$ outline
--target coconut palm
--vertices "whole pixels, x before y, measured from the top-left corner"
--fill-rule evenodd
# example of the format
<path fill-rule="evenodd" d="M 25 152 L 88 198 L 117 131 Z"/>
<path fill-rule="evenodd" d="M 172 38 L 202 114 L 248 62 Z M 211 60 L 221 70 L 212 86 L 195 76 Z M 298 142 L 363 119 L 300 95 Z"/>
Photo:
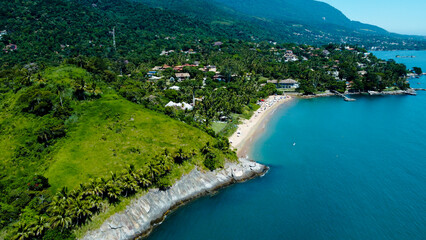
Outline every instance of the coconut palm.
<path fill-rule="evenodd" d="M 16 234 L 11 238 L 14 240 L 21 240 L 30 239 L 35 235 L 33 231 L 32 230 L 31 225 L 30 225 L 25 222 L 19 221 L 16 227 Z"/>
<path fill-rule="evenodd" d="M 81 225 L 83 223 L 92 216 L 93 213 L 90 210 L 90 205 L 88 201 L 82 201 L 82 200 L 78 198 L 74 200 L 72 205 L 69 208 L 70 215 L 71 215 L 73 219 L 75 219 L 77 225 Z"/>
<path fill-rule="evenodd" d="M 156 182 L 157 178 L 160 174 L 160 172 L 157 164 L 155 164 L 152 160 L 150 161 L 149 161 L 145 168 L 147 174 L 150 178 L 150 180 L 152 183 Z"/>
<path fill-rule="evenodd" d="M 36 236 L 41 236 L 45 230 L 49 229 L 50 225 L 46 217 L 42 216 L 38 217 L 36 222 L 33 225 L 32 230 Z"/>
<path fill-rule="evenodd" d="M 53 228 L 60 227 L 66 229 L 72 226 L 72 220 L 70 216 L 69 217 L 65 210 L 61 213 L 59 213 L 55 215 L 50 219 L 50 223 Z"/>
<path fill-rule="evenodd" d="M 92 192 L 93 194 L 98 196 L 103 197 L 105 192 L 105 187 L 107 183 L 107 181 L 103 178 L 98 178 L 97 180 L 93 182 L 92 188 Z"/>
<path fill-rule="evenodd" d="M 144 169 L 140 169 L 137 173 L 139 177 L 138 180 L 138 184 L 143 188 L 147 188 L 153 183 L 149 180 L 148 180 L 147 174 L 145 174 Z"/>

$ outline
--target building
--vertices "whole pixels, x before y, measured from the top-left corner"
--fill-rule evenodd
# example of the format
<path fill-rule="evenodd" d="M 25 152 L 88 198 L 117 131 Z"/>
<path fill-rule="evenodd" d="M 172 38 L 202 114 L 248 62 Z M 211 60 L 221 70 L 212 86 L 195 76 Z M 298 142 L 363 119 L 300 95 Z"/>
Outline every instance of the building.
<path fill-rule="evenodd" d="M 299 86 L 299 85 L 298 81 L 291 79 L 286 79 L 284 80 L 268 80 L 267 83 L 271 83 L 276 85 L 277 88 L 282 88 L 287 89 L 298 88 Z"/>
<path fill-rule="evenodd" d="M 207 68 L 209 72 L 217 72 L 217 67 L 213 65 L 209 65 L 205 68 Z"/>
<path fill-rule="evenodd" d="M 190 74 L 188 73 L 176 73 L 175 75 L 178 81 L 182 81 L 190 78 Z"/>
<path fill-rule="evenodd" d="M 10 45 L 6 45 L 4 49 L 3 49 L 6 53 L 10 51 L 10 52 L 14 51 L 18 49 L 18 46 L 15 44 L 8 44 Z"/>
<path fill-rule="evenodd" d="M 179 91 L 180 89 L 180 87 L 178 86 L 173 86 L 168 89 Z"/>
<path fill-rule="evenodd" d="M 218 42 L 214 42 L 213 46 L 214 45 L 215 46 L 219 46 L 223 45 L 223 43 L 219 41 Z"/>
<path fill-rule="evenodd" d="M 285 88 L 287 89 L 294 88 L 298 88 L 299 86 L 299 85 L 298 81 L 291 79 L 284 79 L 286 80 L 281 80 L 278 82 L 278 86 L 281 88 Z"/>
<path fill-rule="evenodd" d="M 367 75 L 367 71 L 363 70 L 362 71 L 358 71 L 358 74 L 361 76 L 363 76 Z"/>
<path fill-rule="evenodd" d="M 152 77 L 156 75 L 157 73 L 157 71 L 149 71 L 147 74 L 148 77 Z"/>
<path fill-rule="evenodd" d="M 161 79 L 161 77 L 153 76 L 148 79 L 150 81 L 154 81 L 154 82 L 160 79 Z"/>
<path fill-rule="evenodd" d="M 161 66 L 155 66 L 152 70 L 152 71 L 156 71 L 163 70 L 163 67 Z"/>
<path fill-rule="evenodd" d="M 4 31 L 0 31 L 0 41 L 2 39 L 4 35 L 7 35 L 7 30 L 2 30 Z"/>
<path fill-rule="evenodd" d="M 172 101 L 171 101 L 166 105 L 164 106 L 167 107 L 179 108 L 183 110 L 192 110 L 193 108 L 194 107 L 189 104 L 184 102 L 180 103 L 176 103 Z"/>
<path fill-rule="evenodd" d="M 217 74 L 214 76 L 213 75 L 213 79 L 219 81 L 225 81 L 225 77 L 221 75 Z"/>

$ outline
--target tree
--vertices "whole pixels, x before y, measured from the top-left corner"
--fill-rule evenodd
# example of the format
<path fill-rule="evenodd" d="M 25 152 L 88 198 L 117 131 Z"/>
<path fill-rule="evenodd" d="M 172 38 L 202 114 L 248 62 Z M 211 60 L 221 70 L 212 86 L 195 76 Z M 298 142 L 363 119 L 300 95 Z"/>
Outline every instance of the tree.
<path fill-rule="evenodd" d="M 30 239 L 35 235 L 33 231 L 32 230 L 31 225 L 30 225 L 25 222 L 18 222 L 17 226 L 16 227 L 16 232 L 13 237 L 14 240 L 21 240 Z"/>
<path fill-rule="evenodd" d="M 50 228 L 50 224 L 47 219 L 43 216 L 39 216 L 37 219 L 37 220 L 33 225 L 32 231 L 34 232 L 36 236 L 40 236 L 43 235 L 44 231 L 45 231 Z"/>
<path fill-rule="evenodd" d="M 413 71 L 418 75 L 422 74 L 422 69 L 419 67 L 413 67 Z"/>
<path fill-rule="evenodd" d="M 212 171 L 216 169 L 218 164 L 218 159 L 216 158 L 216 154 L 213 153 L 213 152 L 209 152 L 205 155 L 205 159 L 203 163 L 208 169 Z"/>
<path fill-rule="evenodd" d="M 55 215 L 50 219 L 50 225 L 54 228 L 59 227 L 65 229 L 67 229 L 71 227 L 72 225 L 72 220 L 65 210 L 62 210 L 62 212 Z"/>

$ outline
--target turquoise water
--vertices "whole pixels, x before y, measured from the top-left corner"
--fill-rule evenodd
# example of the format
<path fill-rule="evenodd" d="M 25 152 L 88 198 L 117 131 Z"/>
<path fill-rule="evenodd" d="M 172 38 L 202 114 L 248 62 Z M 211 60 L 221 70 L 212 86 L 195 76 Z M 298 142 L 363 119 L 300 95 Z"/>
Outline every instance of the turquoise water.
<path fill-rule="evenodd" d="M 356 96 L 357 102 L 344 102 L 341 98 L 333 97 L 294 101 L 290 105 L 281 107 L 268 123 L 268 128 L 255 142 L 251 152 L 252 158 L 271 167 L 270 171 L 263 177 L 241 184 L 234 185 L 221 191 L 217 194 L 199 199 L 179 209 L 170 215 L 162 225 L 155 229 L 149 239 L 305 239 L 313 240 L 370 239 L 420 240 L 426 238 L 426 92 L 419 92 L 417 96 L 386 96 L 380 97 Z M 417 57 L 415 65 L 426 68 L 426 55 L 423 51 L 424 58 Z M 420 86 L 426 87 L 426 78 L 411 80 Z"/>

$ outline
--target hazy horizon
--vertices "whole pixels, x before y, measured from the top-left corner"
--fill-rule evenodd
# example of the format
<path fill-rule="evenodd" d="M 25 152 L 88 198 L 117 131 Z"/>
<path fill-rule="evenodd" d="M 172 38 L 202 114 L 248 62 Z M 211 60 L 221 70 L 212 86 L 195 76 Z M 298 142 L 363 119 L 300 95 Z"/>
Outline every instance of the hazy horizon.
<path fill-rule="evenodd" d="M 319 0 L 329 4 L 341 11 L 349 18 L 352 20 L 374 25 L 381 27 L 387 30 L 387 31 L 401 34 L 418 35 L 426 36 L 426 14 L 423 13 L 426 9 L 426 0 L 407 0 L 403 2 L 399 0 L 359 0 L 355 2 L 354 1 L 336 0 Z"/>

